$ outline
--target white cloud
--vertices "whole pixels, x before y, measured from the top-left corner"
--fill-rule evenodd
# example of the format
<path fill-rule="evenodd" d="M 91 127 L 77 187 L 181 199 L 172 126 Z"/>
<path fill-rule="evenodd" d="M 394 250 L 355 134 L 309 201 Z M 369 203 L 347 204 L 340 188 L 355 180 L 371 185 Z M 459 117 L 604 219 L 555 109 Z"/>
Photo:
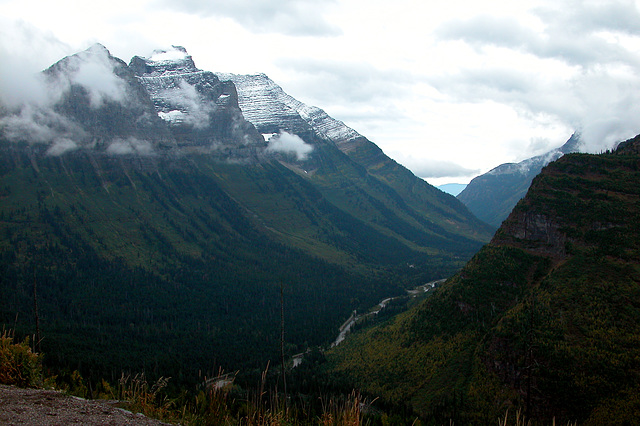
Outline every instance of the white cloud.
<path fill-rule="evenodd" d="M 46 153 L 52 156 L 58 156 L 70 151 L 76 150 L 78 148 L 78 144 L 71 139 L 63 138 L 56 138 L 48 149 Z"/>
<path fill-rule="evenodd" d="M 132 154 L 136 153 L 142 155 L 149 155 L 153 153 L 152 146 L 150 142 L 131 137 L 126 139 L 127 140 L 118 138 L 111 142 L 106 151 L 107 153 L 117 155 L 123 155 Z"/>
<path fill-rule="evenodd" d="M 170 0 L 158 0 L 158 4 L 186 13 L 202 16 L 220 16 L 230 18 L 241 24 L 249 30 L 261 33 L 269 32 L 276 33 L 282 33 L 294 36 L 331 36 L 340 34 L 340 29 L 326 20 L 324 16 L 326 12 L 337 1 L 331 0 L 280 0 L 276 2 L 269 0 L 218 0 L 213 2 L 197 0 L 186 0 L 178 2 Z"/>
<path fill-rule="evenodd" d="M 72 85 L 80 85 L 87 91 L 91 107 L 99 108 L 109 101 L 123 103 L 127 100 L 126 83 L 114 73 L 115 61 L 110 56 L 106 48 L 100 45 L 95 45 L 90 48 L 67 58 L 64 62 L 58 64 L 65 68 L 62 73 L 57 74 L 52 78 L 48 78 L 47 83 L 50 91 L 57 92 L 57 96 L 50 103 L 54 103 L 66 95 Z"/>
<path fill-rule="evenodd" d="M 113 69 L 108 62 L 102 60 L 86 62 L 80 64 L 73 79 L 73 82 L 81 85 L 87 89 L 89 93 L 91 106 L 97 108 L 103 105 L 106 100 L 111 100 L 123 103 L 126 97 L 125 86 L 124 81 L 118 77 L 113 73 Z"/>
<path fill-rule="evenodd" d="M 9 114 L 0 118 L 0 125 L 3 129 L 3 133 L 9 140 L 33 143 L 52 143 L 59 139 L 68 139 L 81 140 L 86 138 L 87 134 L 80 126 L 54 111 L 50 108 L 27 104 L 20 109 L 17 113 Z"/>
<path fill-rule="evenodd" d="M 396 160 L 408 168 L 417 176 L 423 178 L 450 178 L 454 180 L 461 177 L 467 178 L 468 176 L 472 176 L 480 172 L 480 170 L 474 169 L 469 169 L 451 161 L 436 160 L 429 158 L 420 158 L 411 156 L 407 156 L 403 154 L 396 154 Z"/>
<path fill-rule="evenodd" d="M 0 68 L 0 103 L 12 108 L 18 107 L 24 103 L 45 102 L 46 91 L 43 87 L 44 81 L 38 73 L 64 56 L 68 50 L 68 46 L 58 40 L 49 32 L 43 32 L 32 25 L 22 20 L 12 20 L 0 16 L 0 60 L 2 64 Z"/>
<path fill-rule="evenodd" d="M 287 154 L 292 154 L 296 156 L 297 160 L 302 161 L 306 160 L 311 152 L 313 151 L 313 146 L 306 143 L 303 139 L 296 135 L 282 131 L 281 132 L 272 136 L 271 137 L 268 142 L 267 151 L 275 152 L 279 152 Z"/>
<path fill-rule="evenodd" d="M 159 96 L 170 106 L 168 111 L 160 113 L 162 118 L 168 121 L 190 124 L 198 129 L 203 129 L 209 126 L 209 115 L 216 108 L 214 104 L 203 102 L 203 98 L 197 90 L 195 86 L 190 84 L 183 80 L 179 80 L 178 86 L 162 91 Z"/>
<path fill-rule="evenodd" d="M 88 50 L 81 52 L 56 65 L 65 68 L 62 73 L 41 73 L 29 72 L 22 76 L 13 76 L 12 80 L 3 85 L 3 91 L 0 97 L 0 103 L 5 106 L 6 112 L 0 119 L 3 133 L 9 140 L 23 142 L 49 144 L 48 154 L 56 156 L 75 149 L 90 141 L 87 133 L 80 124 L 57 112 L 56 106 L 68 95 L 72 85 L 79 85 L 86 91 L 91 107 L 99 108 L 107 101 L 123 102 L 127 101 L 126 86 L 123 80 L 114 74 L 114 61 L 104 47 L 96 46 Z M 20 55 L 13 56 L 16 63 L 21 64 Z M 23 31 L 34 32 L 33 28 L 23 27 Z"/>

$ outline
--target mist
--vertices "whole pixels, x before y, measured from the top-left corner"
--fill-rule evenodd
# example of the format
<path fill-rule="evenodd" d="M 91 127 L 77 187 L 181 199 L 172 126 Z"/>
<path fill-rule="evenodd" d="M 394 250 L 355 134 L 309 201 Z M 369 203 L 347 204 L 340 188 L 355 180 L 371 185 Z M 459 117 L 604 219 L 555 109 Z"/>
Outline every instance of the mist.
<path fill-rule="evenodd" d="M 3 114 L 0 118 L 0 126 L 6 139 L 12 142 L 22 142 L 48 145 L 47 154 L 55 156 L 93 144 L 89 132 L 84 129 L 82 124 L 58 112 L 61 104 L 70 94 L 71 87 L 80 86 L 87 95 L 90 109 L 99 109 L 109 102 L 115 102 L 125 104 L 128 100 L 127 83 L 115 74 L 114 69 L 118 64 L 102 45 L 95 45 L 89 49 L 59 61 L 46 72 L 33 72 L 29 63 L 20 60 L 19 56 L 11 56 L 16 66 L 11 72 L 3 72 L 0 99 Z M 138 142 L 127 142 L 131 152 L 146 153 L 150 148 Z M 113 153 L 125 153 L 125 149 L 119 148 L 116 143 Z"/>
<path fill-rule="evenodd" d="M 271 137 L 268 142 L 267 151 L 275 152 L 279 152 L 287 154 L 292 154 L 296 156 L 297 160 L 302 161 L 306 160 L 311 152 L 313 151 L 313 146 L 306 143 L 303 139 L 296 135 L 283 131 Z"/>

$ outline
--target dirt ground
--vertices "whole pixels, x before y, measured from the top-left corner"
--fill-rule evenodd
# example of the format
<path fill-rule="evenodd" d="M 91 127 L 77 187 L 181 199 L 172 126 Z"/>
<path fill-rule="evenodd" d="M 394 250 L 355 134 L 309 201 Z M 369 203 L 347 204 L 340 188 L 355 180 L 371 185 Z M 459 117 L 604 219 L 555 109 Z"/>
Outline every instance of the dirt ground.
<path fill-rule="evenodd" d="M 35 389 L 23 389 L 4 385 L 0 385 L 0 425 L 7 425 L 108 425 L 145 425 L 154 426 L 166 424 L 159 421 L 148 418 L 140 414 L 135 414 L 113 406 L 115 401 L 86 400 L 66 395 L 58 391 Z"/>

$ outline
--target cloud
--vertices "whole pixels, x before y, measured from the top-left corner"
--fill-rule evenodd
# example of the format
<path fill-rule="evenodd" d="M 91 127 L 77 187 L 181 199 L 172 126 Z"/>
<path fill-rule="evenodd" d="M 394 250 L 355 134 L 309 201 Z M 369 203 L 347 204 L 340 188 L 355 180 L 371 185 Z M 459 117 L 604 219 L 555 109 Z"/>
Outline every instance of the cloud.
<path fill-rule="evenodd" d="M 113 67 L 105 60 L 82 62 L 73 77 L 73 82 L 81 85 L 89 91 L 90 103 L 93 108 L 98 108 L 103 105 L 105 101 L 110 100 L 123 103 L 126 97 L 125 84 L 123 80 L 116 76 L 113 72 Z"/>
<path fill-rule="evenodd" d="M 439 160 L 427 158 L 420 158 L 400 153 L 394 154 L 393 158 L 413 172 L 417 176 L 424 179 L 448 177 L 452 178 L 461 177 L 466 177 L 477 174 L 481 171 L 467 168 L 453 162 L 445 160 Z"/>
<path fill-rule="evenodd" d="M 20 20 L 12 20 L 0 17 L 0 60 L 2 64 L 0 68 L 0 103 L 11 108 L 16 108 L 25 103 L 44 102 L 45 97 L 44 81 L 39 73 L 43 69 L 62 57 L 69 51 L 69 47 L 55 38 L 51 33 L 42 31 L 32 25 Z"/>
<path fill-rule="evenodd" d="M 532 43 L 536 36 L 532 30 L 528 29 L 513 19 L 508 17 L 499 17 L 488 15 L 480 15 L 464 20 L 458 19 L 444 23 L 435 30 L 435 35 L 442 40 L 461 40 L 476 47 L 481 47 L 485 45 L 495 45 L 512 48 L 523 47 Z"/>
<path fill-rule="evenodd" d="M 632 0 L 619 0 L 615 1 L 605 0 L 573 0 L 562 3 L 550 2 L 548 5 L 534 9 L 536 14 L 551 26 L 575 33 L 587 33 L 599 31 L 606 31 L 619 32 L 634 35 L 640 35 L 640 13 L 637 3 Z"/>
<path fill-rule="evenodd" d="M 10 140 L 33 143 L 52 143 L 59 139 L 68 139 L 81 140 L 87 138 L 87 133 L 77 124 L 73 122 L 49 108 L 36 105 L 26 104 L 17 113 L 9 114 L 0 118 L 0 125 L 2 126 L 4 135 Z"/>
<path fill-rule="evenodd" d="M 172 123 L 186 123 L 191 125 L 198 129 L 203 129 L 209 127 L 209 115 L 215 109 L 215 104 L 209 102 L 205 102 L 195 86 L 181 79 L 175 87 L 161 91 L 158 96 L 169 106 L 165 110 L 159 113 L 161 118 Z"/>
<path fill-rule="evenodd" d="M 150 142 L 142 140 L 132 137 L 126 139 L 122 139 L 118 138 L 111 142 L 106 151 L 107 153 L 117 155 L 123 155 L 132 154 L 136 153 L 142 155 L 149 155 L 153 153 L 152 146 Z"/>
<path fill-rule="evenodd" d="M 570 108 L 567 104 L 567 112 L 573 114 L 573 119 L 577 122 L 576 128 L 580 130 L 585 149 L 589 152 L 597 152 L 604 149 L 612 148 L 616 143 L 634 136 L 640 132 L 640 70 L 624 68 L 618 70 L 602 68 L 584 72 L 575 81 L 572 87 L 572 96 L 571 101 L 575 102 L 579 107 Z"/>
<path fill-rule="evenodd" d="M 467 61 L 455 70 L 445 70 L 428 78 L 430 84 L 440 92 L 452 97 L 453 102 L 494 102 L 510 106 L 522 117 L 539 124 L 558 122 L 569 128 L 581 131 L 585 149 L 592 152 L 610 148 L 618 141 L 631 137 L 640 131 L 640 60 L 637 55 L 637 46 L 640 41 L 640 14 L 635 3 L 631 1 L 605 2 L 601 1 L 549 2 L 531 10 L 527 20 L 523 15 L 518 19 L 513 17 L 480 15 L 464 20 L 456 19 L 441 25 L 436 32 L 441 42 L 461 41 L 473 49 Z"/>
<path fill-rule="evenodd" d="M 217 16 L 231 18 L 250 31 L 258 33 L 280 33 L 293 36 L 335 36 L 341 34 L 341 30 L 327 21 L 324 17 L 328 8 L 337 3 L 337 0 L 281 0 L 277 2 L 270 0 L 219 0 L 215 1 L 187 0 L 178 2 L 171 0 L 157 0 L 160 5 L 186 13 L 201 16 Z"/>
<path fill-rule="evenodd" d="M 416 78 L 410 71 L 396 69 L 379 69 L 366 62 L 328 60 L 307 57 L 289 57 L 277 59 L 276 63 L 281 67 L 291 73 L 288 85 L 295 89 L 299 89 L 320 102 L 323 107 L 327 104 L 341 103 L 346 104 L 368 103 L 397 95 L 408 89 Z"/>
<path fill-rule="evenodd" d="M 81 85 L 88 93 L 91 107 L 98 109 L 108 101 L 123 103 L 127 100 L 127 83 L 114 73 L 114 69 L 118 64 L 110 55 L 107 49 L 100 45 L 95 45 L 90 48 L 67 58 L 55 65 L 62 68 L 61 72 L 49 78 L 48 83 L 52 92 L 57 92 L 61 99 L 69 90 L 72 85 Z"/>
<path fill-rule="evenodd" d="M 77 143 L 70 139 L 64 138 L 56 138 L 47 151 L 47 155 L 58 156 L 70 151 L 76 150 L 78 147 Z"/>
<path fill-rule="evenodd" d="M 107 102 L 125 103 L 128 99 L 126 82 L 114 73 L 114 67 L 118 65 L 103 46 L 97 45 L 87 50 L 68 57 L 52 66 L 52 72 L 30 72 L 23 75 L 3 75 L 9 78 L 2 87 L 13 87 L 9 90 L 3 90 L 0 101 L 5 107 L 4 114 L 0 119 L 0 124 L 4 135 L 9 141 L 45 144 L 49 145 L 47 154 L 57 156 L 91 143 L 90 134 L 82 128 L 82 124 L 57 112 L 59 103 L 65 99 L 74 85 L 80 86 L 85 90 L 91 108 L 100 108 Z"/>
<path fill-rule="evenodd" d="M 306 143 L 299 136 L 282 131 L 281 132 L 271 137 L 268 142 L 267 152 L 279 152 L 287 154 L 295 154 L 298 161 L 305 161 L 313 150 L 313 146 Z"/>
<path fill-rule="evenodd" d="M 542 28 L 529 25 L 511 16 L 498 16 L 480 15 L 464 20 L 458 19 L 447 22 L 436 29 L 435 34 L 440 40 L 460 40 L 479 50 L 491 46 L 509 49 L 523 53 L 530 54 L 542 59 L 556 59 L 571 65 L 586 67 L 605 62 L 616 62 L 638 64 L 638 58 L 602 33 L 640 35 L 640 26 L 635 20 L 640 20 L 640 15 L 632 2 L 624 5 L 613 2 L 593 5 L 589 2 L 570 2 L 575 8 L 568 7 L 564 2 L 561 7 L 550 6 L 537 8 L 532 14 L 543 23 Z"/>

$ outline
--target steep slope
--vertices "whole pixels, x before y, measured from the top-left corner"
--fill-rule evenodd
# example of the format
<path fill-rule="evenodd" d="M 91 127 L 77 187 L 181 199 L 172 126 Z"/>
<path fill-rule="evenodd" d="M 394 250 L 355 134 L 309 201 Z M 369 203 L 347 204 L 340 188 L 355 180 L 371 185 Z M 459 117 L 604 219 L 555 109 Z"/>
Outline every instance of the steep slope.
<path fill-rule="evenodd" d="M 520 199 L 524 197 L 534 177 L 539 174 L 544 166 L 565 154 L 579 151 L 580 139 L 579 133 L 575 133 L 563 146 L 539 156 L 533 157 L 516 164 L 511 163 L 503 164 L 478 177 L 474 178 L 457 197 L 461 201 L 481 220 L 497 228 L 508 215 Z"/>
<path fill-rule="evenodd" d="M 582 424 L 632 424 L 640 413 L 637 397 L 640 380 L 640 216 L 639 165 L 640 137 L 625 143 L 614 153 L 597 155 L 569 154 L 548 165 L 533 182 L 527 196 L 519 203 L 491 241 L 457 274 L 420 305 L 387 323 L 361 332 L 334 350 L 329 358 L 333 373 L 347 374 L 363 389 L 394 403 L 406 405 L 437 424 L 453 419 L 461 424 L 488 424 L 509 410 L 519 409 L 529 417 L 548 422 L 578 421 Z"/>
<path fill-rule="evenodd" d="M 447 217 L 441 204 L 413 207 L 419 197 L 409 199 L 308 128 L 297 133 L 280 132 L 269 144 L 241 113 L 234 84 L 198 69 L 182 47 L 156 52 L 149 58 L 135 57 L 128 66 L 99 45 L 64 59 L 42 73 L 43 100 L 0 112 L 0 323 L 29 335 L 39 329 L 48 362 L 72 370 L 78 368 L 91 377 L 110 376 L 116 380 L 123 370 L 147 371 L 173 376 L 176 381 L 197 380 L 198 370 L 210 375 L 220 366 L 228 370 L 259 371 L 279 354 L 280 292 L 283 287 L 288 353 L 297 353 L 311 346 L 328 342 L 351 311 L 420 282 L 453 274 L 490 234 L 462 207 L 452 196 L 447 200 L 456 206 L 446 225 L 429 217 Z M 415 178 L 404 173 L 400 187 L 411 188 Z"/>

